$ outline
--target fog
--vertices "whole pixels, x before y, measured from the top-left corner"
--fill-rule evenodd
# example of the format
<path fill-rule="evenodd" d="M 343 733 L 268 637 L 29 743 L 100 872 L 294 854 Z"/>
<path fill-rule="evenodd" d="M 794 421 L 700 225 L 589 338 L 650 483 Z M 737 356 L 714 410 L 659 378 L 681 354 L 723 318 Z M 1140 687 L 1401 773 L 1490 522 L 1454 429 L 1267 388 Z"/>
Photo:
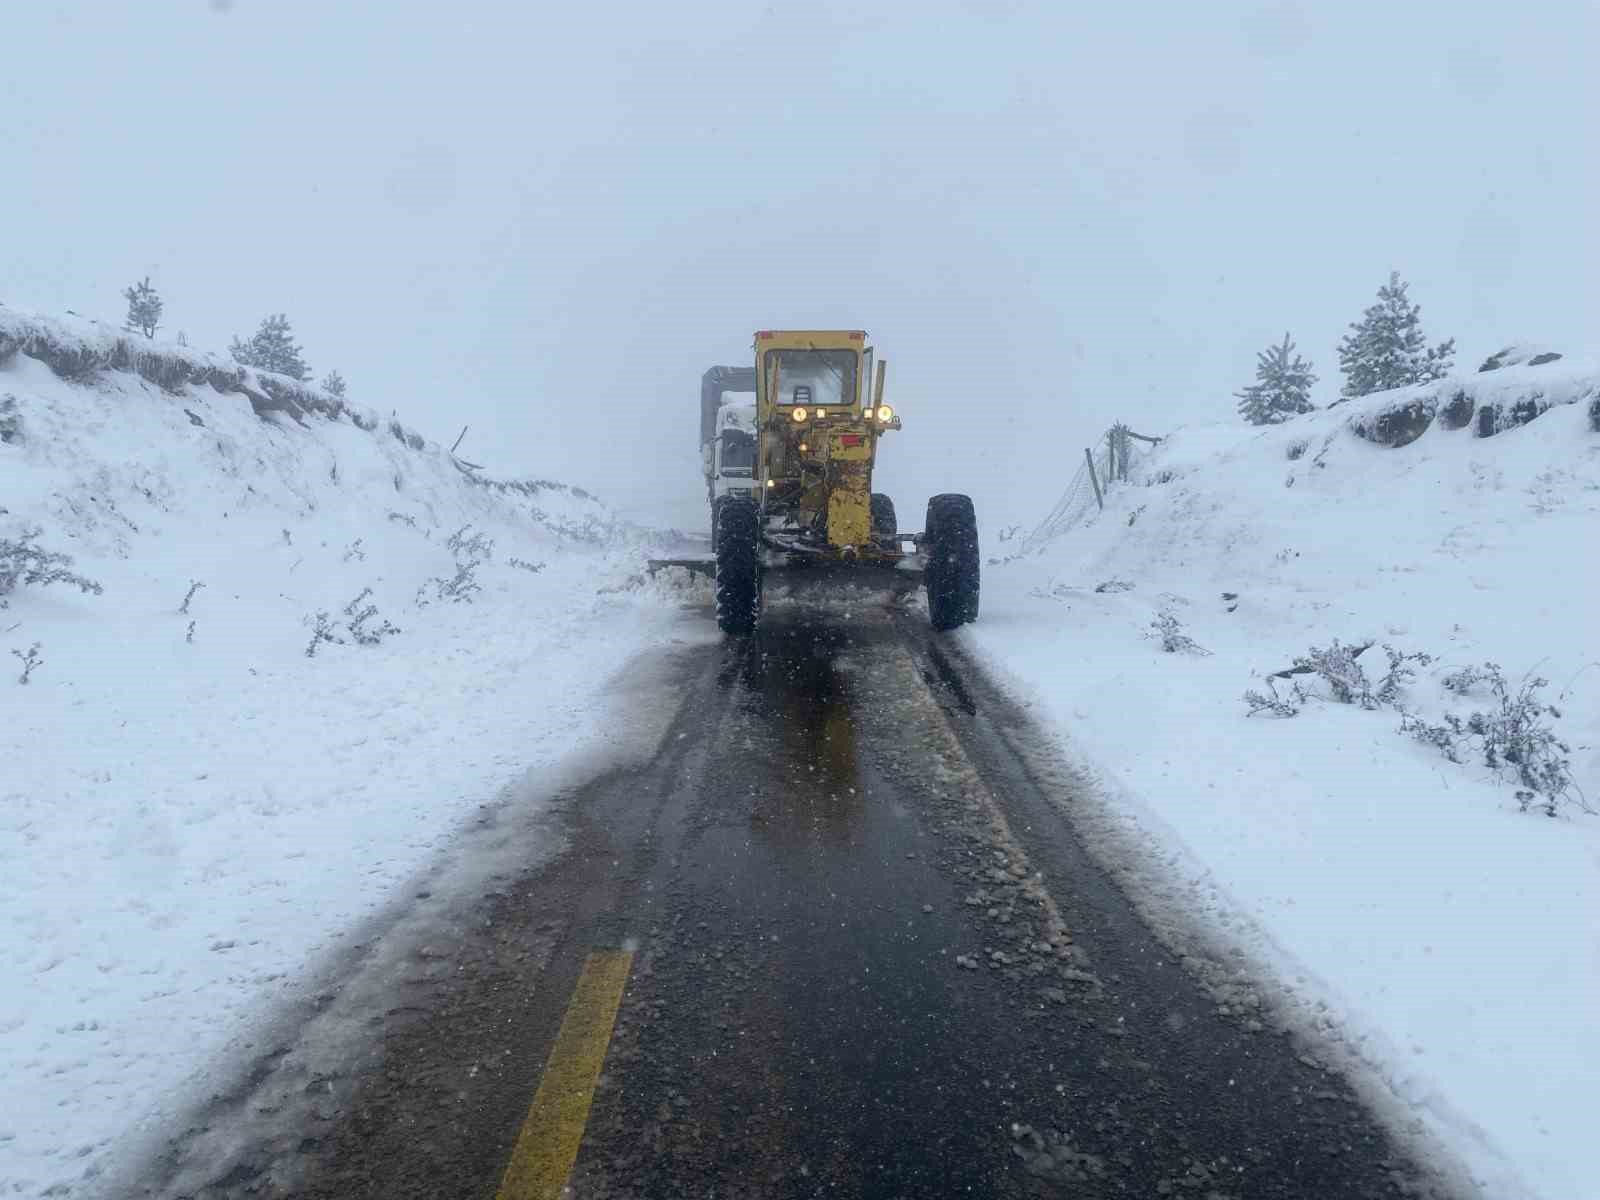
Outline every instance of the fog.
<path fill-rule="evenodd" d="M 1410 281 L 1431 337 L 1456 336 L 1463 366 L 1513 338 L 1581 346 L 1600 319 L 1594 222 L 1597 10 L 1592 3 L 1088 6 L 1020 3 L 572 5 L 241 0 L 127 6 L 87 1 L 8 6 L 0 104 L 0 302 L 120 321 L 120 289 L 148 272 L 167 301 L 166 332 L 218 351 L 269 312 L 288 312 L 316 375 L 337 366 L 357 401 L 400 416 L 447 445 L 468 424 L 462 453 L 502 475 L 557 477 L 595 489 L 637 518 L 699 527 L 704 515 L 695 442 L 699 375 L 710 364 L 748 362 L 756 328 L 864 327 L 889 363 L 889 395 L 906 424 L 886 445 L 880 477 L 913 527 L 930 491 L 971 490 L 986 526 L 1036 519 L 1105 425 L 1120 418 L 1144 433 L 1229 416 L 1260 349 L 1289 330 L 1318 368 L 1320 401 L 1337 396 L 1336 340 L 1394 268 Z"/>

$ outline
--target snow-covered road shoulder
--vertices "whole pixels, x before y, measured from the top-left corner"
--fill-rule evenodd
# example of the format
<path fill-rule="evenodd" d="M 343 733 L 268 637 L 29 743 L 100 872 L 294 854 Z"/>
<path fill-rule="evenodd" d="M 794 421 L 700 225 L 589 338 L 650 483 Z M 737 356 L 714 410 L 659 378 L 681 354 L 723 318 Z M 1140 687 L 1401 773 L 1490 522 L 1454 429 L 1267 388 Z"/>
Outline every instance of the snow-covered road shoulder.
<path fill-rule="evenodd" d="M 1600 443 L 1590 411 L 1600 371 L 1568 364 L 1506 379 L 1483 377 L 1434 386 L 1426 418 L 1391 419 L 1376 442 L 1375 417 L 1405 411 L 1419 396 L 1395 392 L 1263 430 L 1239 426 L 1181 430 L 1108 495 L 1104 512 L 1029 557 L 986 567 L 983 619 L 962 636 L 1058 731 L 1127 838 L 1158 847 L 1191 903 L 1208 911 L 1228 936 L 1281 976 L 1304 1015 L 1338 1034 L 1409 1113 L 1450 1144 L 1492 1194 L 1575 1200 L 1593 1195 L 1590 1101 L 1600 1070 L 1600 819 L 1584 810 L 1600 799 L 1600 640 L 1591 603 L 1600 581 Z M 1403 708 L 1434 722 L 1498 705 L 1481 684 L 1455 690 L 1458 670 L 1496 662 L 1513 688 L 1540 676 L 1551 681 L 1536 692 L 1559 712 L 1541 718 L 1564 743 L 1573 789 L 1547 817 L 1542 795 L 1525 807 L 1515 764 L 1488 765 L 1481 739 L 1464 738 L 1456 762 L 1401 730 Z M 1382 646 L 1435 656 L 1387 702 L 1336 704 L 1318 680 L 1293 720 L 1250 715 L 1242 693 L 1333 639 L 1374 648 L 1361 660 L 1375 690 L 1387 668 Z M 1534 391 L 1552 400 L 1518 426 L 1514 405 Z M 1469 395 L 1464 421 L 1438 419 L 1455 394 Z M 1165 651 L 1161 625 L 1193 646 Z"/>

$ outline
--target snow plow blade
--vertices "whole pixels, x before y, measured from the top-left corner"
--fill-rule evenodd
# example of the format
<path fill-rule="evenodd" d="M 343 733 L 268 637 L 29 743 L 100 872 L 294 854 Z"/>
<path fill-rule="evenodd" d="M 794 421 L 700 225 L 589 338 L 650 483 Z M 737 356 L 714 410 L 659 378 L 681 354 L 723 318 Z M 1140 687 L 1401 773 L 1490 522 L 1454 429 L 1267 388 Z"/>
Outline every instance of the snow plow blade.
<path fill-rule="evenodd" d="M 685 558 L 683 559 L 652 559 L 647 562 L 647 573 L 654 575 L 666 568 L 681 568 L 693 574 L 701 574 L 712 580 L 715 576 L 716 563 L 714 558 Z"/>

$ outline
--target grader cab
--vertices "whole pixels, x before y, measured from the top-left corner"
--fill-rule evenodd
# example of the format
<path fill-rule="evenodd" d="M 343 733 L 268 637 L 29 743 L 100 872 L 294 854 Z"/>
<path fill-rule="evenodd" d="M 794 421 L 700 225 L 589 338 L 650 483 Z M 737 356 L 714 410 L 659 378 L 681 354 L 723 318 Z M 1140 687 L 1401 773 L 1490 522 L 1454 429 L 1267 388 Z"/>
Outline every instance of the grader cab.
<path fill-rule="evenodd" d="M 884 399 L 885 368 L 861 331 L 762 331 L 755 336 L 756 448 L 752 490 L 716 498 L 713 516 L 717 616 L 720 627 L 731 635 L 751 632 L 760 616 L 764 583 L 772 572 L 833 572 L 900 590 L 926 585 L 932 625 L 945 631 L 975 619 L 979 609 L 979 554 L 975 514 L 970 497 L 954 493 L 931 498 L 922 532 L 901 532 L 891 497 L 872 490 L 872 475 L 881 440 L 903 424 Z"/>

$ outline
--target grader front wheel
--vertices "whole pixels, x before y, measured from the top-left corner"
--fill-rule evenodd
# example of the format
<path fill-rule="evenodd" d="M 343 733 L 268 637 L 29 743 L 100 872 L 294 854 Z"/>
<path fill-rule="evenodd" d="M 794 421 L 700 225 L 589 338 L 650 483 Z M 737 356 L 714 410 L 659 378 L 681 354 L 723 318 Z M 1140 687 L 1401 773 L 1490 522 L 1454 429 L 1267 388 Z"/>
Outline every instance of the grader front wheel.
<path fill-rule="evenodd" d="M 715 583 L 716 611 L 719 626 L 726 634 L 743 635 L 753 631 L 760 608 L 761 592 L 760 567 L 758 553 L 759 515 L 755 503 L 744 499 L 725 498 L 719 506 L 715 523 L 716 579 Z"/>
<path fill-rule="evenodd" d="M 957 494 L 943 494 L 932 498 L 928 504 L 924 529 L 926 562 L 925 579 L 931 624 L 936 631 L 947 631 L 976 620 L 979 611 L 980 563 L 975 509 L 969 496 Z"/>

